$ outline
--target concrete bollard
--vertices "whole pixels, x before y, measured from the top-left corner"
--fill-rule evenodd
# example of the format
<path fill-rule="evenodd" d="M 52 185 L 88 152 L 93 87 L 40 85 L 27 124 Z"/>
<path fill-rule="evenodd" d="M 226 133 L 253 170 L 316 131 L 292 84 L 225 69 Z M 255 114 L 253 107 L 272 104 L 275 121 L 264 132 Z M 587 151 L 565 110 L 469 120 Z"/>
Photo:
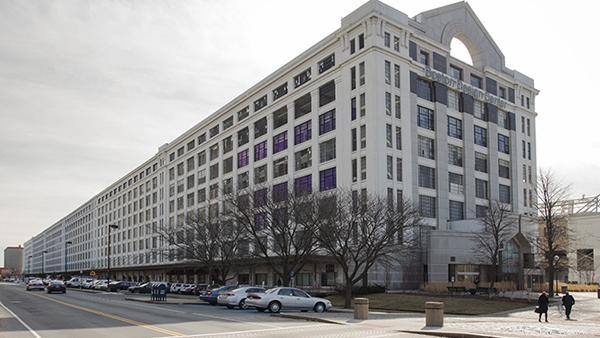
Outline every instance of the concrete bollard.
<path fill-rule="evenodd" d="M 425 302 L 426 322 L 426 327 L 443 327 L 444 309 L 444 302 Z"/>
<path fill-rule="evenodd" d="M 369 304 L 369 299 L 367 298 L 355 298 L 353 299 L 354 309 L 354 319 L 363 320 L 367 320 L 368 318 Z"/>

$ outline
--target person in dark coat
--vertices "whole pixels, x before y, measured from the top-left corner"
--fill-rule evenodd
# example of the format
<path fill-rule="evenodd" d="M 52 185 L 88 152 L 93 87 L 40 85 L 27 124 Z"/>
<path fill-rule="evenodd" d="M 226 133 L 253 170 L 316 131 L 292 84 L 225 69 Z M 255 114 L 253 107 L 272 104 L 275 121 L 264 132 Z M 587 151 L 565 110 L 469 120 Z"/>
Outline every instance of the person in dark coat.
<path fill-rule="evenodd" d="M 547 315 L 548 309 L 549 301 L 547 293 L 544 290 L 540 296 L 539 296 L 537 304 L 538 304 L 538 309 L 539 317 L 538 321 L 542 322 L 541 321 L 542 314 L 546 315 L 545 316 L 545 322 L 548 322 L 548 313 Z"/>
<path fill-rule="evenodd" d="M 569 294 L 569 292 L 565 292 L 565 294 L 562 298 L 562 303 L 565 308 L 565 312 L 568 320 L 570 319 L 570 315 L 571 313 L 572 307 L 575 303 L 574 297 Z"/>

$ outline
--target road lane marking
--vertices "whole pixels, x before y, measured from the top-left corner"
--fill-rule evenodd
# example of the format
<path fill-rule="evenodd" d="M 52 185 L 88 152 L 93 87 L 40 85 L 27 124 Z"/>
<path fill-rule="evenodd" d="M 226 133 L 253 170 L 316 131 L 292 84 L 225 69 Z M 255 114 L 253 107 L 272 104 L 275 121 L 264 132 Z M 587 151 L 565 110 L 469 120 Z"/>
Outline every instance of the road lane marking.
<path fill-rule="evenodd" d="M 160 306 L 154 306 L 146 305 L 141 303 L 129 301 L 125 301 L 117 300 L 117 302 L 130 305 L 134 307 L 149 308 L 156 309 L 160 309 L 161 311 L 165 311 L 177 313 L 191 314 L 191 315 L 203 317 L 210 318 L 226 322 L 235 322 L 250 325 L 266 327 L 271 328 L 279 328 L 280 326 L 261 323 L 257 323 L 249 321 L 241 320 L 211 315 L 200 313 L 192 313 L 176 310 L 170 309 Z"/>
<path fill-rule="evenodd" d="M 184 334 L 177 332 L 162 328 L 146 323 L 123 317 L 95 310 L 81 306 L 65 302 L 45 296 L 35 294 L 31 294 L 33 295 L 65 306 L 84 311 L 101 316 L 122 322 L 136 326 L 142 327 L 153 331 L 171 336 L 181 336 Z"/>
<path fill-rule="evenodd" d="M 22 324 L 35 338 L 40 338 L 42 337 L 38 334 L 27 324 L 19 317 L 12 311 L 1 302 L 0 301 L 0 306 L 2 306 L 5 310 Z"/>
<path fill-rule="evenodd" d="M 173 337 L 158 337 L 161 338 L 192 338 L 201 337 L 216 336 L 229 335 L 240 334 L 257 333 L 273 331 L 286 330 L 292 329 L 313 328 L 327 326 L 333 324 L 319 324 L 317 325 L 311 325 L 293 326 L 272 328 L 262 329 L 246 330 L 238 331 L 232 331 L 212 333 L 185 335 Z"/>
<path fill-rule="evenodd" d="M 262 326 L 272 328 L 278 328 L 281 326 L 267 324 L 261 323 L 256 323 L 240 320 L 233 319 L 231 318 L 227 318 L 199 313 L 192 313 L 193 315 L 210 318 L 216 319 L 224 321 L 238 322 L 239 323 L 250 324 L 258 326 Z"/>

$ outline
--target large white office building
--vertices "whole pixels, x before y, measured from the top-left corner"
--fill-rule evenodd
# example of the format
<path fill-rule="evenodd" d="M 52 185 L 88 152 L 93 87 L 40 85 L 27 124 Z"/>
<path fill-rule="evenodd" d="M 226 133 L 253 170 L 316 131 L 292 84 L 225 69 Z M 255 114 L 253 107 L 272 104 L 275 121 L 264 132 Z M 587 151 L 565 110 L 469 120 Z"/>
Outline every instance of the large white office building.
<path fill-rule="evenodd" d="M 288 184 L 293 187 L 318 191 L 340 188 L 380 195 L 392 200 L 409 199 L 418 205 L 427 225 L 429 240 L 420 269 L 411 270 L 400 267 L 377 267 L 369 277 L 370 281 L 393 288 L 406 287 L 422 280 L 445 282 L 451 276 L 467 275 L 475 262 L 471 256 L 468 237 L 492 199 L 508 204 L 515 214 L 534 215 L 532 203 L 536 178 L 535 105 L 536 90 L 533 79 L 506 67 L 504 55 L 467 3 L 460 2 L 418 14 L 413 18 L 376 0 L 371 0 L 343 18 L 340 28 L 203 120 L 176 139 L 160 147 L 158 153 L 25 244 L 25 272 L 60 272 L 65 270 L 65 242 L 70 241 L 67 251 L 67 270 L 71 273 L 106 270 L 107 264 L 107 228 L 110 223 L 120 225 L 112 233 L 114 278 L 202 280 L 202 273 L 186 261 L 169 261 L 152 251 L 162 245 L 153 230 L 164 224 L 177 224 L 189 210 L 198 210 L 217 214 L 221 204 L 219 194 L 257 184 Z M 334 264 L 315 262 L 307 265 L 301 279 L 306 283 L 326 285 L 338 278 Z M 273 283 L 271 272 L 243 265 L 236 273 L 239 281 Z M 472 55 L 472 65 L 450 56 L 450 44 L 453 38 L 461 40 Z"/>

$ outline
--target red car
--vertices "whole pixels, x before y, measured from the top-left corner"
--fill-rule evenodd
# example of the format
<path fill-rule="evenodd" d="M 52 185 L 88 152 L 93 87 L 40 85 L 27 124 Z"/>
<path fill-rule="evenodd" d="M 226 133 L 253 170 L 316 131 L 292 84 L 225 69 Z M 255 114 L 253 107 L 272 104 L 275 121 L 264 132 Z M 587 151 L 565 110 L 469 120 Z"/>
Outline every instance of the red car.
<path fill-rule="evenodd" d="M 47 284 L 46 289 L 47 293 L 57 292 L 66 293 L 66 287 L 64 283 L 62 281 L 58 280 L 51 280 L 53 281 L 49 281 L 48 286 Z"/>

